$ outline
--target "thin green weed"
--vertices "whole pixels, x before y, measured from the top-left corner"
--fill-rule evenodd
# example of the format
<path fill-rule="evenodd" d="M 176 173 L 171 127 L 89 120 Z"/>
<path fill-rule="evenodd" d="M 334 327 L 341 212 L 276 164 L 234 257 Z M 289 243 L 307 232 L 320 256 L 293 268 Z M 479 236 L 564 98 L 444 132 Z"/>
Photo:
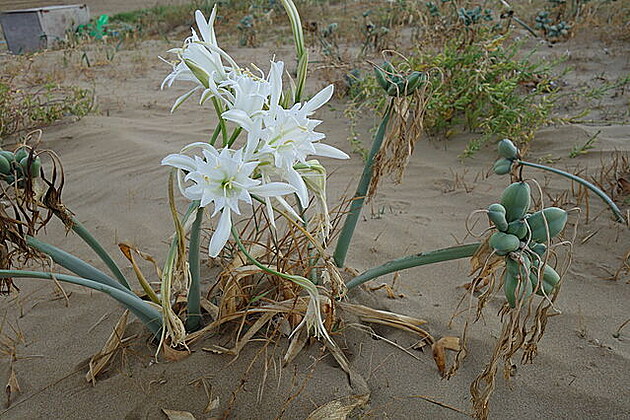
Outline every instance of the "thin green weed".
<path fill-rule="evenodd" d="M 24 87 L 18 84 L 13 75 L 2 75 L 0 79 L 0 145 L 9 136 L 23 133 L 47 126 L 68 116 L 82 117 L 86 115 L 94 108 L 94 96 L 92 91 L 74 86 L 66 86 L 50 81 Z"/>

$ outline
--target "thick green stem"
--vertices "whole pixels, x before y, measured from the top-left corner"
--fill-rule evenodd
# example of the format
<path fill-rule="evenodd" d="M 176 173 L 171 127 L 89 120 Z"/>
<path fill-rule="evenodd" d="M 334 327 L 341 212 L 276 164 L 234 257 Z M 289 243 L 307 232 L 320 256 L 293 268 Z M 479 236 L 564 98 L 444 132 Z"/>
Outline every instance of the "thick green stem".
<path fill-rule="evenodd" d="M 472 243 L 470 244 L 460 245 L 421 253 L 403 257 L 386 263 L 377 267 L 372 268 L 359 275 L 346 284 L 347 288 L 351 289 L 377 277 L 394 272 L 414 267 L 474 256 L 481 243 Z"/>
<path fill-rule="evenodd" d="M 297 81 L 296 88 L 293 100 L 296 103 L 300 101 L 304 86 L 306 81 L 308 62 L 308 53 L 305 44 L 303 31 L 300 17 L 296 7 L 292 0 L 281 0 L 290 21 L 296 49 L 296 53 L 298 65 L 297 74 Z"/>
<path fill-rule="evenodd" d="M 223 146 L 227 146 L 229 142 L 226 123 L 222 116 L 223 110 L 221 105 L 215 97 L 212 97 L 212 102 L 219 121 L 219 125 L 223 140 Z M 213 134 L 214 141 L 210 144 L 213 144 L 216 139 Z"/>
<path fill-rule="evenodd" d="M 391 114 L 392 106 L 393 102 L 390 102 L 379 127 L 375 135 L 371 150 L 366 160 L 362 175 L 339 236 L 333 257 L 335 262 L 338 267 L 343 267 L 348 250 L 365 200 L 372 177 L 373 171 L 373 162 L 376 155 L 380 150 Z"/>
<path fill-rule="evenodd" d="M 28 245 L 50 256 L 54 262 L 83 278 L 85 278 L 120 290 L 130 294 L 134 293 L 109 276 L 86 262 L 71 254 L 61 249 L 32 237 L 28 236 L 26 240 Z"/>
<path fill-rule="evenodd" d="M 203 208 L 198 207 L 196 217 L 191 228 L 189 247 L 189 268 L 191 276 L 191 282 L 188 293 L 187 302 L 187 310 L 186 329 L 190 332 L 195 331 L 199 328 L 201 315 L 200 304 L 200 246 L 201 228 L 204 212 Z"/>
<path fill-rule="evenodd" d="M 563 176 L 584 186 L 593 192 L 607 204 L 615 216 L 618 222 L 622 223 L 626 222 L 625 218 L 618 207 L 606 193 L 591 183 L 577 176 L 567 172 L 554 168 L 539 164 L 520 160 L 516 160 L 515 163 L 551 172 Z"/>
<path fill-rule="evenodd" d="M 220 134 L 221 130 L 221 126 L 219 123 L 215 128 L 212 135 L 210 141 L 209 139 L 209 144 L 213 146 L 214 146 L 219 134 Z"/>
<path fill-rule="evenodd" d="M 231 147 L 242 131 L 243 130 L 242 127 L 235 128 L 230 137 L 228 143 L 228 147 Z"/>
<path fill-rule="evenodd" d="M 128 282 L 118 266 L 107 252 L 102 246 L 76 218 L 72 218 L 72 230 L 95 252 L 116 278 L 126 289 L 130 290 L 131 288 Z"/>
<path fill-rule="evenodd" d="M 62 281 L 82 286 L 108 294 L 132 312 L 156 335 L 160 332 L 162 325 L 162 318 L 160 312 L 152 306 L 135 295 L 111 286 L 91 280 L 64 274 L 34 271 L 12 270 L 0 270 L 0 278 L 15 277 L 45 279 Z"/>

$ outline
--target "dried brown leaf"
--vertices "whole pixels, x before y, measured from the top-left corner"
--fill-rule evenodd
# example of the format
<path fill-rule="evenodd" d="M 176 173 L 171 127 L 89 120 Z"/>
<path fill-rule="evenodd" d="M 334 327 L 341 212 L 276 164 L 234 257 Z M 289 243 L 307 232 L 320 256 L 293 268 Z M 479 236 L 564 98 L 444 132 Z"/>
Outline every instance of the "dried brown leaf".
<path fill-rule="evenodd" d="M 232 271 L 245 265 L 249 264 L 249 260 L 245 254 L 239 251 L 232 260 L 226 267 L 225 271 L 228 272 Z M 257 244 L 253 244 L 248 251 L 248 252 L 253 258 L 258 259 L 266 254 L 269 251 L 261 245 Z"/>
<path fill-rule="evenodd" d="M 451 336 L 447 336 L 440 338 L 438 341 L 445 349 L 453 351 L 460 351 L 461 349 L 461 344 L 460 339 L 459 337 Z"/>
<path fill-rule="evenodd" d="M 14 394 L 21 392 L 20 388 L 14 368 L 11 365 L 9 378 L 5 389 L 6 389 L 7 400 L 6 407 L 8 408 L 11 404 L 11 399 Z"/>
<path fill-rule="evenodd" d="M 347 303 L 345 302 L 339 302 L 339 306 L 344 310 L 358 316 L 362 321 L 384 325 L 403 330 L 416 334 L 431 343 L 435 341 L 433 337 L 426 331 L 419 327 L 427 323 L 427 321 L 420 319 L 387 311 L 373 309 L 366 306 Z"/>
<path fill-rule="evenodd" d="M 159 299 L 142 272 L 133 255 L 134 252 L 141 256 L 144 260 L 151 262 L 155 267 L 158 277 L 161 278 L 161 273 L 154 258 L 147 254 L 142 253 L 138 248 L 126 243 L 118 243 L 119 248 L 123 254 L 130 262 L 138 280 L 146 294 L 150 297 L 153 302 L 159 303 Z"/>
<path fill-rule="evenodd" d="M 276 314 L 275 312 L 267 312 L 260 316 L 256 321 L 243 336 L 238 341 L 234 347 L 227 352 L 237 356 L 245 345 L 252 339 L 254 335 L 268 323 Z"/>
<path fill-rule="evenodd" d="M 325 343 L 327 348 L 340 366 L 347 374 L 351 386 L 357 395 L 366 395 L 369 399 L 370 390 L 366 380 L 359 372 L 350 365 L 350 363 L 340 348 L 331 341 L 326 341 Z"/>
<path fill-rule="evenodd" d="M 213 320 L 217 320 L 219 313 L 219 307 L 211 302 L 207 299 L 205 297 L 201 297 L 200 302 L 200 306 L 210 315 Z"/>
<path fill-rule="evenodd" d="M 446 360 L 445 349 L 443 345 L 439 342 L 435 342 L 432 346 L 433 356 L 439 372 L 440 372 L 441 376 L 444 376 L 446 371 Z"/>
<path fill-rule="evenodd" d="M 191 412 L 166 409 L 162 408 L 162 412 L 166 415 L 169 420 L 195 420 L 195 417 L 190 413 Z"/>
<path fill-rule="evenodd" d="M 292 338 L 288 349 L 283 359 L 283 366 L 285 366 L 292 361 L 301 351 L 304 347 L 306 343 L 308 338 L 308 334 L 306 334 L 305 329 L 300 329 Z"/>
<path fill-rule="evenodd" d="M 96 384 L 96 376 L 103 371 L 108 364 L 116 350 L 120 347 L 122 338 L 125 331 L 128 319 L 129 311 L 126 310 L 117 323 L 102 349 L 90 359 L 89 366 L 89 370 L 85 376 L 86 380 L 94 385 Z"/>
<path fill-rule="evenodd" d="M 188 350 L 180 350 L 176 349 L 165 343 L 163 343 L 162 348 L 164 356 L 167 360 L 172 361 L 178 361 L 182 360 L 187 357 L 192 353 Z"/>
<path fill-rule="evenodd" d="M 459 337 L 447 336 L 448 337 L 443 337 L 436 341 L 432 346 L 433 356 L 439 371 L 442 376 L 444 376 L 446 372 L 446 350 L 449 350 L 457 352 L 461 350 L 461 345 Z"/>
<path fill-rule="evenodd" d="M 209 413 L 214 410 L 218 408 L 220 402 L 219 397 L 216 397 L 216 398 L 209 400 L 209 401 L 205 409 L 204 408 L 204 413 Z"/>
<path fill-rule="evenodd" d="M 319 407 L 308 416 L 307 420 L 346 420 L 348 416 L 354 409 L 367 403 L 369 399 L 369 394 L 365 394 L 363 395 L 353 395 L 340 398 L 329 402 Z"/>

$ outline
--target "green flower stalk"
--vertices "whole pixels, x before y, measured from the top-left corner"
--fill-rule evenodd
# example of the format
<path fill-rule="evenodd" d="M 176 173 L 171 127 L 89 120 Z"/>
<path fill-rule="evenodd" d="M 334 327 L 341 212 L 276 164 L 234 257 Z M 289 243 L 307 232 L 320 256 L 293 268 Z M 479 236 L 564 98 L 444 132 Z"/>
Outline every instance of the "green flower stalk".
<path fill-rule="evenodd" d="M 513 168 L 520 166 L 526 166 L 547 171 L 567 178 L 582 185 L 594 193 L 606 203 L 615 216 L 616 220 L 621 223 L 627 222 L 620 210 L 608 195 L 596 186 L 582 178 L 562 170 L 543 165 L 522 160 L 520 152 L 516 146 L 510 139 L 504 139 L 498 142 L 498 151 L 500 158 L 494 163 L 494 172 L 498 175 L 504 175 L 510 173 Z"/>
<path fill-rule="evenodd" d="M 187 304 L 187 310 L 186 329 L 190 332 L 195 331 L 199 328 L 201 319 L 200 296 L 200 243 L 201 225 L 203 220 L 204 208 L 197 208 L 195 219 L 191 228 L 189 247 L 189 254 L 190 286 L 188 291 Z"/>
<path fill-rule="evenodd" d="M 381 148 L 394 103 L 390 101 L 377 131 L 375 135 L 371 149 L 364 166 L 363 172 L 340 234 L 338 240 L 333 256 L 335 263 L 338 267 L 343 267 L 356 226 L 368 192 L 372 177 L 374 159 Z"/>
<path fill-rule="evenodd" d="M 28 245 L 46 254 L 52 258 L 54 262 L 83 278 L 112 287 L 129 294 L 133 294 L 130 289 L 115 280 L 96 268 L 75 256 L 68 253 L 54 246 L 29 236 L 26 239 Z"/>
<path fill-rule="evenodd" d="M 118 266 L 107 252 L 98 241 L 95 237 L 93 237 L 90 233 L 76 218 L 72 218 L 72 229 L 98 256 L 109 269 L 116 278 L 126 289 L 131 290 L 130 286 L 128 282 Z"/>
<path fill-rule="evenodd" d="M 349 290 L 375 278 L 394 272 L 414 267 L 458 259 L 472 257 L 478 249 L 481 243 L 472 243 L 470 244 L 461 245 L 415 254 L 390 261 L 384 264 L 370 269 L 361 274 L 350 281 L 346 285 Z"/>
<path fill-rule="evenodd" d="M 554 168 L 543 165 L 521 160 L 515 160 L 515 163 L 521 165 L 543 170 L 562 176 L 578 183 L 584 186 L 594 193 L 606 203 L 615 216 L 617 222 L 624 223 L 626 222 L 625 218 L 618 207 L 606 193 L 591 183 L 582 178 L 567 172 Z"/>
<path fill-rule="evenodd" d="M 300 102 L 306 80 L 308 61 L 308 53 L 305 44 L 302 26 L 300 17 L 296 7 L 292 0 L 282 0 L 282 3 L 289 18 L 295 43 L 297 60 L 298 61 L 297 78 L 297 82 L 293 100 L 296 102 Z"/>

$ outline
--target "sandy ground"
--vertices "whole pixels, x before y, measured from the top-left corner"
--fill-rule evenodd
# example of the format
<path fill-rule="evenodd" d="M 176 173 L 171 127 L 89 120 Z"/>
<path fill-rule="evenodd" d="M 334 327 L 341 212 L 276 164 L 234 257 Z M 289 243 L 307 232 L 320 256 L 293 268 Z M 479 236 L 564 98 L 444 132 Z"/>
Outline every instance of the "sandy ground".
<path fill-rule="evenodd" d="M 147 334 L 136 321 L 131 329 L 140 336 L 93 387 L 84 380 L 86 361 L 103 346 L 122 310 L 107 297 L 76 287 L 63 287 L 71 296 L 67 303 L 48 282 L 20 280 L 21 294 L 0 299 L 3 321 L 0 333 L 0 379 L 9 378 L 11 362 L 2 355 L 15 346 L 18 359 L 12 363 L 21 390 L 0 417 L 16 419 L 153 419 L 164 418 L 160 408 L 191 411 L 197 419 L 223 416 L 236 419 L 306 418 L 317 406 L 352 393 L 346 377 L 330 356 L 314 343 L 287 367 L 280 369 L 285 340 L 276 348 L 251 343 L 237 360 L 201 350 L 211 344 L 227 345 L 230 335 L 209 338 L 193 347 L 193 355 L 179 362 L 151 363 L 155 348 L 146 343 Z M 67 176 L 64 201 L 116 256 L 115 243 L 128 241 L 162 260 L 171 228 L 166 195 L 167 170 L 158 163 L 166 155 L 210 134 L 206 114 L 191 100 L 173 114 L 168 111 L 175 98 L 186 90 L 184 84 L 162 92 L 158 86 L 169 69 L 155 57 L 174 45 L 161 41 L 146 41 L 118 52 L 112 63 L 82 68 L 78 52 L 64 68 L 62 52 L 50 52 L 35 58 L 35 68 L 54 70 L 68 79 L 95 88 L 99 111 L 75 123 L 46 128 L 43 146 L 55 150 L 63 160 Z M 500 377 L 491 407 L 491 418 L 627 419 L 630 412 L 628 373 L 630 366 L 630 332 L 626 328 L 618 339 L 612 336 L 629 315 L 630 289 L 626 277 L 615 282 L 605 279 L 621 265 L 621 258 L 630 248 L 628 229 L 612 222 L 601 203 L 591 200 L 589 221 L 583 215 L 576 241 L 574 260 L 557 303 L 562 315 L 551 318 L 534 365 L 519 365 L 509 384 Z M 463 223 L 470 212 L 496 201 L 508 180 L 486 175 L 496 156 L 492 150 L 460 163 L 457 157 L 469 137 L 461 133 L 446 141 L 420 141 L 402 184 L 384 188 L 362 216 L 348 263 L 360 271 L 401 255 L 453 245 L 467 236 Z M 369 404 L 360 411 L 359 418 L 390 419 L 458 419 L 466 416 L 426 401 L 421 395 L 469 412 L 469 384 L 484 367 L 500 327 L 495 315 L 503 301 L 496 297 L 483 320 L 470 329 L 469 355 L 458 375 L 448 381 L 440 379 L 430 353 L 411 350 L 413 357 L 386 343 L 353 330 L 337 337 L 353 365 L 367 380 L 372 393 Z M 424 318 L 435 336 L 461 334 L 462 318 L 450 329 L 446 326 L 463 292 L 458 287 L 467 281 L 468 264 L 462 261 L 403 271 L 393 287 L 403 298 L 389 299 L 383 290 L 357 293 L 353 298 L 376 307 Z M 630 151 L 630 133 L 625 124 L 561 125 L 541 129 L 532 145 L 532 159 L 553 157 L 560 168 L 588 167 L 595 174 L 615 150 Z M 565 80 L 566 89 L 573 89 L 596 75 L 613 78 L 628 71 L 629 45 L 609 46 L 605 57 L 596 41 L 589 44 L 575 40 L 540 53 L 551 56 L 570 51 L 569 63 L 580 67 Z M 325 161 L 330 172 L 329 201 L 334 204 L 357 181 L 363 163 L 356 154 L 350 162 Z M 329 143 L 350 152 L 342 102 L 333 102 L 318 114 Z M 228 49 L 238 61 L 264 63 L 274 54 L 292 63 L 291 46 L 265 45 L 256 49 Z M 98 261 L 71 235 L 65 236 L 61 226 L 50 227 L 47 239 L 97 265 Z M 596 149 L 576 159 L 567 158 L 572 146 L 600 130 Z M 552 198 L 571 187 L 567 182 L 528 171 L 528 176 L 537 176 Z M 93 10 L 112 12 L 154 3 L 113 1 L 93 3 Z M 377 333 L 407 348 L 416 340 L 398 331 L 375 327 Z M 207 414 L 208 394 L 219 399 L 219 407 Z M 616 99 L 605 109 L 623 111 L 623 100 Z M 325 85 L 314 76 L 309 87 L 311 93 Z M 361 124 L 366 132 L 374 123 L 368 115 Z M 375 282 L 392 284 L 392 275 Z M 27 2 L 9 2 L 10 8 Z M 5 66 L 10 57 L 2 57 L 0 63 Z"/>

